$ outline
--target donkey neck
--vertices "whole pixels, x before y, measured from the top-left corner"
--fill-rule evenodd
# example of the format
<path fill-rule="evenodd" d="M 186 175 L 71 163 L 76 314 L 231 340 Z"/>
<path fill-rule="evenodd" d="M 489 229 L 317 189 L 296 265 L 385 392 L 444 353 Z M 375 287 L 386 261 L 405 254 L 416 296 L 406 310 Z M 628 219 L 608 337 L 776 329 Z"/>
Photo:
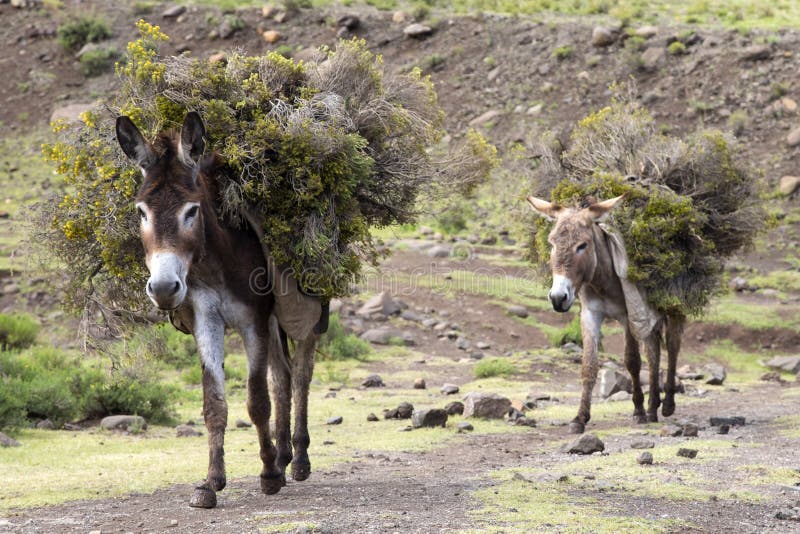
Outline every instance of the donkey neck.
<path fill-rule="evenodd" d="M 594 248 L 596 259 L 596 263 L 594 271 L 588 285 L 597 293 L 603 295 L 612 295 L 617 293 L 621 293 L 621 285 L 618 277 L 615 272 L 612 257 L 609 248 L 608 242 L 605 234 L 598 224 L 593 224 L 592 227 Z"/>

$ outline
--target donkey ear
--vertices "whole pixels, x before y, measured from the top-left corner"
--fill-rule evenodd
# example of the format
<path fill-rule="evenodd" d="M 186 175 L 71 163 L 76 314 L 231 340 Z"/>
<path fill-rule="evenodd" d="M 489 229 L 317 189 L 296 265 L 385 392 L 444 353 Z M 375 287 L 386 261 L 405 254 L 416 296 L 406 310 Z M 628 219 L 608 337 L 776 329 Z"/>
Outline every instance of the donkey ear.
<path fill-rule="evenodd" d="M 623 201 L 626 195 L 626 194 L 593 204 L 583 210 L 592 221 L 599 222 L 606 218 L 613 208 L 622 201 Z"/>
<path fill-rule="evenodd" d="M 559 206 L 541 199 L 532 196 L 528 196 L 527 199 L 533 210 L 549 220 L 555 220 L 555 219 L 562 208 Z"/>
<path fill-rule="evenodd" d="M 182 162 L 189 166 L 194 166 L 200 159 L 203 154 L 205 147 L 205 129 L 200 115 L 196 112 L 189 112 L 186 116 L 181 130 L 180 139 L 180 149 L 179 156 Z"/>
<path fill-rule="evenodd" d="M 149 168 L 155 161 L 155 155 L 152 148 L 129 117 L 125 116 L 118 116 L 116 120 L 116 137 L 124 153 L 138 166 L 143 170 Z"/>

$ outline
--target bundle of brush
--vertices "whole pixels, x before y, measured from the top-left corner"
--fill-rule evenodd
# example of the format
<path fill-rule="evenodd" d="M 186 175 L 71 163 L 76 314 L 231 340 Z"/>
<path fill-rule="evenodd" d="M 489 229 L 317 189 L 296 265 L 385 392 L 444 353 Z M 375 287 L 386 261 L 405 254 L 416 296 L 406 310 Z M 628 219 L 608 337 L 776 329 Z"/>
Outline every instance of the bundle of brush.
<path fill-rule="evenodd" d="M 469 190 L 487 176 L 495 161 L 495 149 L 471 131 L 461 147 L 441 156 L 430 150 L 441 138 L 443 117 L 431 82 L 416 70 L 399 76 L 385 73 L 380 59 L 369 52 L 363 41 L 341 41 L 335 50 L 321 49 L 318 62 L 297 63 L 276 53 L 255 57 L 233 52 L 223 61 L 158 56 L 158 43 L 168 38 L 156 27 L 139 21 L 140 39 L 128 44 L 126 59 L 116 68 L 123 84 L 119 96 L 102 111 L 85 114 L 82 129 L 63 129 L 60 141 L 44 149 L 64 176 L 69 192 L 42 210 L 47 229 L 42 236 L 67 267 L 68 291 L 78 305 L 99 291 L 105 300 L 127 309 L 141 300 L 143 265 L 132 198 L 141 177 L 120 152 L 113 137 L 115 115 L 128 115 L 147 137 L 181 124 L 187 110 L 199 111 L 207 127 L 208 144 L 226 163 L 220 182 L 220 215 L 235 224 L 243 224 L 243 208 L 254 209 L 264 220 L 265 240 L 278 265 L 296 272 L 304 289 L 325 298 L 346 295 L 357 278 L 363 261 L 376 262 L 379 256 L 369 231 L 371 227 L 413 222 L 417 196 Z"/>
<path fill-rule="evenodd" d="M 615 98 L 609 106 L 581 120 L 573 131 L 565 148 L 553 136 L 545 136 L 542 145 L 542 161 L 533 184 L 534 195 L 547 198 L 560 205 L 578 205 L 626 194 L 625 201 L 613 210 L 609 224 L 624 240 L 630 263 L 628 278 L 644 289 L 653 308 L 668 314 L 699 315 L 722 286 L 724 260 L 749 245 L 765 223 L 765 213 L 758 200 L 759 183 L 751 169 L 735 160 L 735 140 L 719 131 L 710 130 L 700 131 L 683 140 L 659 132 L 651 116 L 628 96 Z M 529 251 L 534 264 L 545 265 L 550 255 L 546 239 L 552 224 L 537 217 Z"/>

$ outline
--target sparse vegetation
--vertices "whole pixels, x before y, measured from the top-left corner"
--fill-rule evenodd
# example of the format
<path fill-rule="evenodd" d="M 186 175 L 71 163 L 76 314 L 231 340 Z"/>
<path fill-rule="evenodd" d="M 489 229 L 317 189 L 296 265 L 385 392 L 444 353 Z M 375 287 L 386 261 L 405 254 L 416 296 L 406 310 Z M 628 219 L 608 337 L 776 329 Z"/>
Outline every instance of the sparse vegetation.
<path fill-rule="evenodd" d="M 582 346 L 582 333 L 581 328 L 580 315 L 576 314 L 574 318 L 565 327 L 549 336 L 552 346 L 556 347 L 560 347 L 569 342 Z"/>
<path fill-rule="evenodd" d="M 518 372 L 516 368 L 511 362 L 506 359 L 496 358 L 491 358 L 489 359 L 483 359 L 476 364 L 473 371 L 475 377 L 479 379 L 495 377 L 510 377 Z"/>
<path fill-rule="evenodd" d="M 99 42 L 112 36 L 110 25 L 102 17 L 95 15 L 86 15 L 72 20 L 60 26 L 57 31 L 58 42 L 65 50 L 76 51 L 88 43 Z"/>
<path fill-rule="evenodd" d="M 552 54 L 554 58 L 560 61 L 566 60 L 572 56 L 574 52 L 574 46 L 566 45 L 555 48 Z"/>
<path fill-rule="evenodd" d="M 30 346 L 34 343 L 40 328 L 38 323 L 32 318 L 28 316 L 19 314 L 9 315 L 11 314 L 0 313 L 0 351 L 8 351 L 24 349 Z"/>
<path fill-rule="evenodd" d="M 318 350 L 323 356 L 323 359 L 333 360 L 332 361 L 349 359 L 364 360 L 372 352 L 370 344 L 351 333 L 346 332 L 342 324 L 338 314 L 331 314 L 329 321 L 329 326 L 328 330 L 321 338 Z"/>
<path fill-rule="evenodd" d="M 98 76 L 112 69 L 116 60 L 120 57 L 117 50 L 113 48 L 100 47 L 99 48 L 87 51 L 80 56 L 80 61 L 84 74 L 88 77 Z"/>
<path fill-rule="evenodd" d="M 687 49 L 686 45 L 682 42 L 678 40 L 673 42 L 668 45 L 667 50 L 669 54 L 674 56 L 683 55 L 687 53 Z"/>
<path fill-rule="evenodd" d="M 727 122 L 729 130 L 730 129 L 734 136 L 738 137 L 743 134 L 750 122 L 747 110 L 741 109 L 735 111 L 729 116 Z"/>

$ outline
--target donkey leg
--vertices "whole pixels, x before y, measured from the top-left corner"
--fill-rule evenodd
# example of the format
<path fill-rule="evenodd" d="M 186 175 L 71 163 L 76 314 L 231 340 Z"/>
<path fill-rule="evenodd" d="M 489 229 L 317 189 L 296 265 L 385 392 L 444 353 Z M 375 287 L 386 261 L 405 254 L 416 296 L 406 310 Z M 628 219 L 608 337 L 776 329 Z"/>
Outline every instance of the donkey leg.
<path fill-rule="evenodd" d="M 304 340 L 297 342 L 292 361 L 292 394 L 295 411 L 295 425 L 292 440 L 295 454 L 291 464 L 292 476 L 296 481 L 305 481 L 311 474 L 311 465 L 307 450 L 310 444 L 310 437 L 308 431 L 308 400 L 309 386 L 313 372 L 315 351 L 319 338 L 318 334 L 312 333 Z"/>
<path fill-rule="evenodd" d="M 292 461 L 292 452 L 290 426 L 291 406 L 291 364 L 288 355 L 285 336 L 279 328 L 277 319 L 273 316 L 270 321 L 269 383 L 275 410 L 275 421 L 277 456 L 277 466 L 284 474 L 286 466 Z"/>
<path fill-rule="evenodd" d="M 202 508 L 212 508 L 216 506 L 216 492 L 222 490 L 226 484 L 224 457 L 224 434 L 227 423 L 227 405 L 225 394 L 223 362 L 224 356 L 224 326 L 221 320 L 196 320 L 195 336 L 203 367 L 202 379 L 203 391 L 203 413 L 208 434 L 209 456 L 208 474 L 206 480 L 196 487 L 190 502 L 190 506 Z"/>
<path fill-rule="evenodd" d="M 269 494 L 277 493 L 285 483 L 282 471 L 278 468 L 276 463 L 277 451 L 271 440 L 269 426 L 269 420 L 271 413 L 271 408 L 267 380 L 267 371 L 269 359 L 267 338 L 260 336 L 255 331 L 250 331 L 243 334 L 248 357 L 248 363 L 249 371 L 247 385 L 247 407 L 249 415 L 256 428 L 259 441 L 260 456 L 263 464 L 262 470 L 260 475 L 262 492 Z"/>
<path fill-rule="evenodd" d="M 640 383 L 641 357 L 639 347 L 639 343 L 632 334 L 629 328 L 626 325 L 625 332 L 625 345 L 624 352 L 625 364 L 631 378 L 632 384 L 632 391 L 634 408 L 633 419 L 635 423 L 646 423 L 647 420 L 644 408 L 644 397 Z"/>
<path fill-rule="evenodd" d="M 670 416 L 675 412 L 675 402 L 674 398 L 676 391 L 675 377 L 678 355 L 680 351 L 681 341 L 686 317 L 680 316 L 669 317 L 666 326 L 666 345 L 668 356 L 668 366 L 665 387 L 665 396 L 662 408 L 662 413 L 665 417 Z"/>
<path fill-rule="evenodd" d="M 579 434 L 584 432 L 586 423 L 590 420 L 591 397 L 598 373 L 598 353 L 600 329 L 604 317 L 602 312 L 590 310 L 587 302 L 582 305 L 581 320 L 583 347 L 582 366 L 582 393 L 578 415 L 571 422 L 569 426 L 570 433 Z"/>
<path fill-rule="evenodd" d="M 660 358 L 661 332 L 660 328 L 656 328 L 645 340 L 645 345 L 649 368 L 649 394 L 647 414 L 647 418 L 648 422 L 658 422 L 658 417 L 657 412 L 660 405 L 660 393 L 659 380 Z"/>

